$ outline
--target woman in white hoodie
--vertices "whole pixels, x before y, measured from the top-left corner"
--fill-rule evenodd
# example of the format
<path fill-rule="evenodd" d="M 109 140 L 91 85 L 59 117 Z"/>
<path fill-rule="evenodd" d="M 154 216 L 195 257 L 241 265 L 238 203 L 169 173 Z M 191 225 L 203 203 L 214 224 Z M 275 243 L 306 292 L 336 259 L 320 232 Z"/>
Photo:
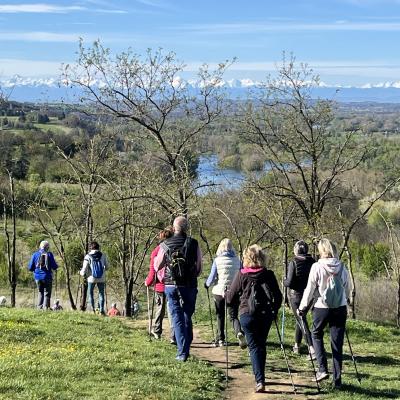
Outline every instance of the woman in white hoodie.
<path fill-rule="evenodd" d="M 317 381 L 328 378 L 327 358 L 323 342 L 324 329 L 329 323 L 333 363 L 333 383 L 336 389 L 341 387 L 341 375 L 343 346 L 347 313 L 347 302 L 350 292 L 350 283 L 349 274 L 344 264 L 339 260 L 335 244 L 324 237 L 318 244 L 319 260 L 312 265 L 308 280 L 307 286 L 304 292 L 298 311 L 299 317 L 303 314 L 314 298 L 317 298 L 313 311 L 313 322 L 312 339 L 319 367 L 316 377 Z"/>

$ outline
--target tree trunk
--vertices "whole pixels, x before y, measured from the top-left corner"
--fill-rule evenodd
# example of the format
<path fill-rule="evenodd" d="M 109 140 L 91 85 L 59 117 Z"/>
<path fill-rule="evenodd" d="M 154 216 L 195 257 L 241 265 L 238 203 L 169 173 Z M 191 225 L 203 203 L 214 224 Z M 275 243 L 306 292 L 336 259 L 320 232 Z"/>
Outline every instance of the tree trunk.
<path fill-rule="evenodd" d="M 397 282 L 398 286 L 397 295 L 397 327 L 400 328 L 400 273 L 399 273 L 400 271 L 398 271 L 398 278 Z"/>
<path fill-rule="evenodd" d="M 356 319 L 355 307 L 356 291 L 356 287 L 354 275 L 353 270 L 352 255 L 348 247 L 346 245 L 345 249 L 348 259 L 348 267 L 350 275 L 352 286 L 352 290 L 350 295 L 351 317 L 352 319 Z"/>
<path fill-rule="evenodd" d="M 132 304 L 133 284 L 133 277 L 130 277 L 127 282 L 126 288 L 125 299 L 125 315 L 128 317 L 132 317 Z"/>

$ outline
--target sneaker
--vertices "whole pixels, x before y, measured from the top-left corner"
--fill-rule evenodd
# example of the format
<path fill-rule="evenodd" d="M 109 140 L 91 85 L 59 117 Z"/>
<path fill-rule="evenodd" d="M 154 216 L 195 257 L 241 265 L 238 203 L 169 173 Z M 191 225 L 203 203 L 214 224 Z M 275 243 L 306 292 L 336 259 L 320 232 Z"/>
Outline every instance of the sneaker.
<path fill-rule="evenodd" d="M 237 335 L 237 340 L 238 338 L 239 345 L 241 349 L 245 349 L 247 346 L 247 344 L 245 336 L 242 332 L 239 332 Z"/>
<path fill-rule="evenodd" d="M 227 342 L 222 340 L 219 340 L 218 342 L 218 346 L 221 347 L 227 346 Z"/>
<path fill-rule="evenodd" d="M 265 391 L 265 384 L 263 382 L 259 382 L 258 384 L 257 382 L 255 389 L 255 393 L 261 393 Z"/>
<path fill-rule="evenodd" d="M 175 339 L 170 339 L 170 344 L 173 345 L 177 345 L 177 343 Z"/>
<path fill-rule="evenodd" d="M 323 372 L 318 371 L 316 374 L 315 378 L 313 378 L 314 383 L 315 382 L 319 382 L 323 380 L 328 378 L 328 376 L 329 376 L 327 372 L 323 371 Z"/>
<path fill-rule="evenodd" d="M 296 354 L 300 354 L 300 350 L 299 346 L 293 346 L 293 353 Z"/>
<path fill-rule="evenodd" d="M 185 356 L 177 356 L 175 359 L 178 361 L 182 362 L 186 362 L 187 361 L 187 357 Z"/>
<path fill-rule="evenodd" d="M 157 333 L 152 330 L 151 333 L 151 334 L 154 338 L 158 340 L 161 339 L 161 335 Z"/>

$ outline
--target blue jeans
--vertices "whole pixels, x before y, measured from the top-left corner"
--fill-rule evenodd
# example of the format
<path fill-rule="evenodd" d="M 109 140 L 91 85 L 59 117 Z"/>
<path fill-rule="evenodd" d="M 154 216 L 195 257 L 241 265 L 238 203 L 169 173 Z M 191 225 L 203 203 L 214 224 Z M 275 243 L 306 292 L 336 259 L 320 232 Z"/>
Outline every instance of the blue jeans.
<path fill-rule="evenodd" d="M 93 311 L 95 311 L 94 290 L 96 284 L 99 292 L 98 307 L 101 313 L 105 313 L 104 307 L 105 305 L 105 294 L 104 296 L 105 290 L 105 284 L 104 282 L 100 283 L 94 283 L 88 282 L 89 299 Z"/>
<path fill-rule="evenodd" d="M 250 354 L 251 361 L 255 377 L 256 383 L 264 383 L 265 379 L 266 348 L 266 341 L 271 326 L 272 320 L 270 316 L 252 316 L 247 313 L 245 313 L 240 316 L 240 323 L 245 334 Z"/>
<path fill-rule="evenodd" d="M 192 316 L 195 310 L 195 306 L 197 294 L 197 288 L 166 286 L 165 290 L 172 319 L 177 345 L 177 356 L 185 361 L 189 355 L 191 343 L 193 339 Z"/>

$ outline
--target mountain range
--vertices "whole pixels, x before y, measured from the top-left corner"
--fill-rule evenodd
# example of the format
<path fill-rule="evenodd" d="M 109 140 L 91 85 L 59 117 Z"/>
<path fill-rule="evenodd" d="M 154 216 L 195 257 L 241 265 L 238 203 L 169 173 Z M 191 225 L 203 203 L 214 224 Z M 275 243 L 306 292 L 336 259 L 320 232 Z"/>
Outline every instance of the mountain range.
<path fill-rule="evenodd" d="M 3 92 L 8 96 L 10 100 L 32 102 L 59 102 L 63 101 L 69 103 L 77 101 L 79 94 L 76 90 L 72 90 L 66 86 L 59 83 L 59 79 L 54 77 L 42 78 L 33 78 L 16 75 L 0 81 L 0 86 Z M 313 89 L 314 96 L 317 98 L 326 98 L 333 99 L 340 102 L 366 102 L 389 103 L 400 103 L 400 81 L 386 82 L 376 84 L 365 84 L 361 86 L 354 86 L 332 85 L 322 83 Z M 250 88 L 256 90 L 260 82 L 249 79 L 232 79 L 223 81 L 219 85 L 226 88 L 229 96 L 233 98 L 245 98 Z M 195 91 L 198 87 L 198 82 L 189 79 L 186 83 Z"/>

